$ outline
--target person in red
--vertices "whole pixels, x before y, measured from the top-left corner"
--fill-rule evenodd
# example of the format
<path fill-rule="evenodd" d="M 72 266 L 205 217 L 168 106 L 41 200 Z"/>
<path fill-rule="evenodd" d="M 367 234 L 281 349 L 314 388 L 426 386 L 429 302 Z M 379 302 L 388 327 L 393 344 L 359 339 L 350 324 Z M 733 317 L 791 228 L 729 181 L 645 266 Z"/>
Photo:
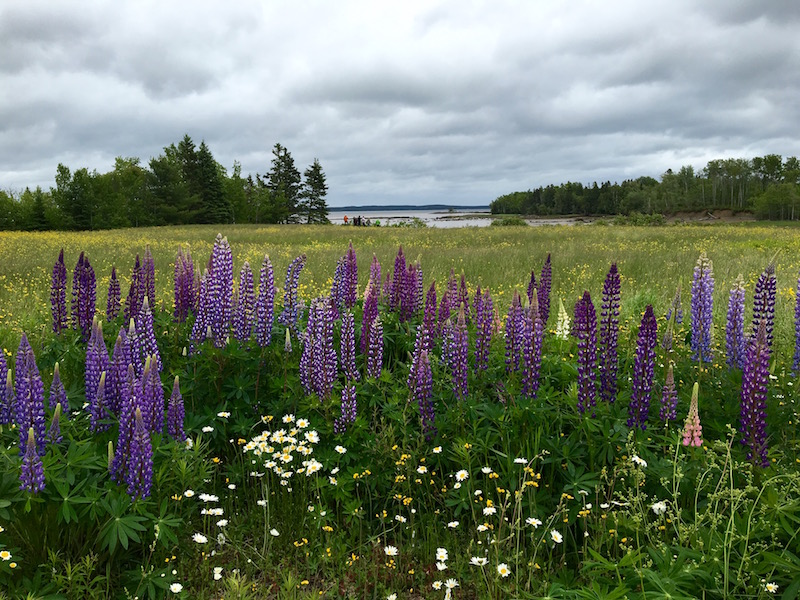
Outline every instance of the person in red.
<path fill-rule="evenodd" d="M 344 225 L 347 225 L 348 223 L 348 219 L 347 215 L 344 215 L 343 219 Z"/>

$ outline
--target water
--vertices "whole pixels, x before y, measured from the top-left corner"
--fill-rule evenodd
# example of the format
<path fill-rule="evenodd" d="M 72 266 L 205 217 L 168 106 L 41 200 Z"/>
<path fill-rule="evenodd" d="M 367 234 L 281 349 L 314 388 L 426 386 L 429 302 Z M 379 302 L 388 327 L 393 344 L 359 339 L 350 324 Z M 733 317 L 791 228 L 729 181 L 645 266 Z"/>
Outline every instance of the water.
<path fill-rule="evenodd" d="M 378 220 L 381 226 L 389 226 L 410 223 L 416 218 L 421 220 L 429 227 L 446 228 L 469 227 L 481 227 L 490 225 L 492 220 L 488 209 L 482 210 L 478 209 L 460 210 L 422 210 L 414 209 L 392 210 L 371 210 L 367 209 L 356 212 L 337 209 L 331 209 L 328 216 L 331 222 L 338 225 L 344 225 L 344 216 L 347 215 L 351 226 L 354 217 L 360 216 L 364 222 L 368 219 L 374 226 Z"/>

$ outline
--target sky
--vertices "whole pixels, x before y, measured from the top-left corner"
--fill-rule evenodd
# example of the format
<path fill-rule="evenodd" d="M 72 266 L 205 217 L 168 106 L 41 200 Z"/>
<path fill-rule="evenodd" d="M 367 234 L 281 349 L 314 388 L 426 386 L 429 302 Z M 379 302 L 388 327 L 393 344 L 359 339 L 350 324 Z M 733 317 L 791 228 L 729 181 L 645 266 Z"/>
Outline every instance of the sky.
<path fill-rule="evenodd" d="M 501 194 L 564 182 L 620 181 L 691 165 L 698 170 L 715 158 L 750 158 L 767 154 L 800 156 L 800 3 L 793 0 L 647 0 L 392 1 L 372 0 L 149 1 L 2 0 L 0 10 L 0 189 L 18 192 L 28 186 L 52 187 L 57 164 L 103 172 L 112 171 L 115 157 L 139 157 L 144 164 L 188 133 L 198 145 L 204 139 L 219 163 L 230 169 L 239 160 L 244 174 L 267 173 L 276 142 L 288 148 L 301 172 L 317 158 L 327 176 L 329 206 L 376 204 L 448 204 L 485 205 Z"/>

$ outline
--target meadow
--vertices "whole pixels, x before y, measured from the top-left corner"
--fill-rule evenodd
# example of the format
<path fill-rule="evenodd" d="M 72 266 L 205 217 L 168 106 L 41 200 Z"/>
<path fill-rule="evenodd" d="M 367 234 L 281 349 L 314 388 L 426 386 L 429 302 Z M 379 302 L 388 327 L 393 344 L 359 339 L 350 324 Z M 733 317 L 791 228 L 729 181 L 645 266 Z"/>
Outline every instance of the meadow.
<path fill-rule="evenodd" d="M 0 598 L 559 598 L 796 598 L 800 585 L 800 454 L 794 372 L 796 291 L 800 266 L 800 237 L 795 226 L 749 224 L 657 227 L 576 226 L 443 229 L 225 226 L 232 281 L 205 293 L 226 300 L 236 314 L 240 269 L 249 262 L 257 288 L 265 253 L 274 272 L 274 317 L 265 342 L 241 335 L 240 322 L 229 313 L 218 333 L 215 308 L 194 304 L 185 323 L 173 317 L 176 255 L 190 249 L 198 275 L 220 248 L 216 229 L 206 226 L 72 233 L 0 233 L 0 342 L 12 381 L 26 377 L 50 391 L 57 361 L 65 390 L 67 421 L 45 403 L 45 423 L 59 422 L 61 439 L 41 448 L 44 489 L 20 489 L 21 470 L 36 462 L 18 425 L 0 424 Z M 137 312 L 134 341 L 152 328 L 160 393 L 144 392 L 155 359 L 132 366 L 127 399 L 152 393 L 169 414 L 175 377 L 185 411 L 180 435 L 156 427 L 137 437 L 138 421 L 102 406 L 94 412 L 100 371 L 91 365 L 104 348 L 107 373 L 125 317 L 105 315 L 112 266 L 116 268 L 125 305 L 135 257 L 150 247 L 155 277 L 152 310 Z M 50 277 L 62 248 L 67 272 L 66 297 L 69 305 L 73 266 L 84 251 L 96 276 L 96 315 L 103 328 L 90 340 L 71 328 L 53 333 Z M 750 334 L 756 283 L 774 259 L 774 340 L 767 345 L 752 331 L 753 362 L 730 366 L 726 336 L 730 290 L 741 273 L 745 300 L 744 330 Z M 618 365 L 613 401 L 603 401 L 603 300 L 612 262 L 619 268 Z M 694 359 L 693 271 L 701 251 L 713 261 L 714 290 L 707 359 Z M 152 470 L 146 496 L 125 477 L 109 477 L 113 457 L 134 438 L 150 449 Z M 537 339 L 528 286 L 533 272 L 541 290 L 543 266 L 549 254 L 552 267 L 548 316 Z M 426 319 L 425 296 L 434 281 L 438 300 L 450 290 L 449 318 Z M 380 318 L 379 352 L 358 342 L 374 321 L 363 319 L 372 301 Z M 703 443 L 684 443 L 694 384 Z M 295 268 L 298 320 L 278 317 L 293 300 L 285 273 Z M 488 325 L 476 306 L 478 288 L 491 294 L 494 311 Z M 752 436 L 763 420 L 767 463 L 755 459 Z M 666 413 L 669 367 L 674 371 L 676 415 Z M 30 343 L 37 373 L 19 357 L 23 332 Z M 584 290 L 591 294 L 595 325 L 582 323 Z M 343 272 L 354 272 L 355 301 L 345 301 Z M 528 346 L 509 343 L 516 322 L 528 334 Z M 680 285 L 684 319 L 678 323 L 671 307 Z M 314 299 L 340 293 L 335 312 Z M 374 259 L 381 265 L 382 282 L 368 284 Z M 748 422 L 753 398 L 763 401 L 764 412 Z M 650 314 L 659 344 L 646 347 Z M 396 279 L 400 246 L 405 256 L 403 280 Z M 559 329 L 560 300 L 572 326 Z M 350 242 L 357 268 L 343 267 Z M 590 329 L 602 338 L 592 360 Z M 673 331 L 671 348 L 661 345 L 668 328 Z M 209 320 L 207 328 L 194 326 L 198 314 Z M 597 406 L 583 404 L 590 392 Z"/>

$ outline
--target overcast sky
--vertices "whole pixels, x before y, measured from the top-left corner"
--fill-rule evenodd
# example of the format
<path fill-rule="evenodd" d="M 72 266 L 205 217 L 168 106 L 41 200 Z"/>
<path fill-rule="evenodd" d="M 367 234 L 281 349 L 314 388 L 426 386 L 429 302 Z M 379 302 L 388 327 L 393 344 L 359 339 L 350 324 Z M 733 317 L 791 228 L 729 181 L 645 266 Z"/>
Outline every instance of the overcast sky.
<path fill-rule="evenodd" d="M 217 2 L 164 0 L 119 2 L 3 0 L 0 10 L 0 189 L 20 190 L 27 186 L 52 187 L 57 163 L 109 172 L 116 156 L 137 156 L 144 164 L 186 133 L 208 144 L 216 159 L 229 169 L 237 159 L 245 173 L 266 173 L 276 141 L 287 147 L 301 172 L 318 157 L 329 180 L 329 205 L 403 203 L 486 204 L 502 193 L 569 181 L 620 181 L 690 164 L 700 170 L 711 158 L 800 155 L 800 2 L 793 0 L 516 1 L 243 1 Z"/>

